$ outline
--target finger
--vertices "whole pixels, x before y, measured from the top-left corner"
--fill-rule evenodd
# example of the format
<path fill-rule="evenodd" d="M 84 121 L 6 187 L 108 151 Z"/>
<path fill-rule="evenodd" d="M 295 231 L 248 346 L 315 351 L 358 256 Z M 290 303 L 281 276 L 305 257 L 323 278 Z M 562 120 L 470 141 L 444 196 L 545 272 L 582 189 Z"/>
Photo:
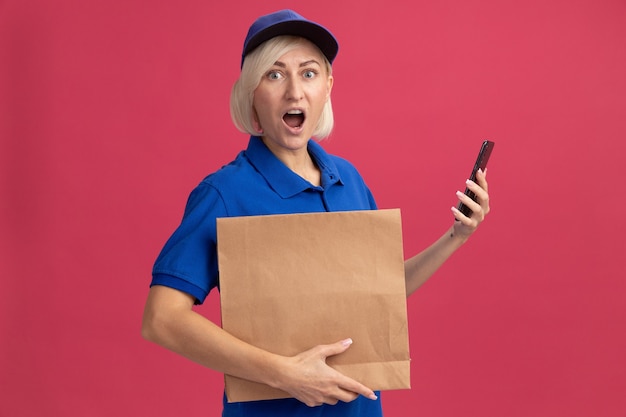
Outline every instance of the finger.
<path fill-rule="evenodd" d="M 351 395 L 345 397 L 348 401 L 352 401 L 356 396 L 361 395 L 372 400 L 376 400 L 378 397 L 371 389 L 360 383 L 340 373 L 341 377 L 338 387 L 344 392 L 356 394 L 353 399 Z M 325 357 L 336 355 L 346 351 L 353 343 L 352 339 L 348 338 L 333 344 L 320 346 Z"/>
<path fill-rule="evenodd" d="M 332 344 L 324 345 L 320 345 L 319 347 L 321 355 L 326 358 L 327 357 L 337 355 L 346 351 L 350 346 L 353 342 L 352 339 L 348 338 Z"/>
<path fill-rule="evenodd" d="M 346 403 L 353 401 L 360 396 L 358 395 L 360 394 L 340 388 L 339 387 L 338 391 L 335 396 L 335 399 Z"/>
<path fill-rule="evenodd" d="M 455 207 L 451 207 L 451 211 L 452 211 L 456 221 L 460 222 L 461 223 L 466 226 L 470 227 L 475 228 L 478 223 L 474 218 L 472 213 L 469 217 L 464 214 Z"/>
<path fill-rule="evenodd" d="M 489 195 L 487 189 L 482 187 L 471 180 L 467 180 L 466 183 L 467 188 L 473 192 L 476 198 L 476 202 L 480 204 L 486 214 L 489 210 Z M 484 184 L 486 188 L 487 186 L 486 181 Z"/>
<path fill-rule="evenodd" d="M 469 215 L 466 215 L 453 207 L 452 210 L 455 216 L 456 220 L 460 221 L 467 226 L 476 227 L 484 218 L 484 212 L 482 206 L 477 202 L 472 199 L 468 196 L 461 192 L 457 191 L 456 195 L 461 203 L 468 207 L 470 211 Z"/>
<path fill-rule="evenodd" d="M 376 400 L 378 398 L 374 391 L 362 384 L 348 377 L 343 377 L 339 385 L 342 390 L 360 395 L 372 400 Z"/>
<path fill-rule="evenodd" d="M 476 201 L 464 193 L 457 190 L 456 195 L 460 202 L 467 206 L 474 213 L 481 210 L 482 208 L 481 204 L 477 201 Z M 476 196 L 478 200 L 480 197 Z"/>
<path fill-rule="evenodd" d="M 466 181 L 466 187 L 477 195 L 484 195 L 488 194 L 487 188 L 488 188 L 486 181 L 482 183 L 484 183 L 485 187 L 482 186 L 476 182 L 469 179 L 467 180 Z M 477 180 L 478 182 L 478 177 Z"/>
<path fill-rule="evenodd" d="M 451 210 L 456 220 L 468 225 L 470 225 L 469 224 L 471 220 L 460 211 L 457 207 L 453 206 L 452 205 Z"/>
<path fill-rule="evenodd" d="M 479 169 L 476 174 L 476 178 L 478 185 L 486 191 L 488 191 L 488 183 L 486 179 L 487 172 L 485 168 L 485 171 Z"/>

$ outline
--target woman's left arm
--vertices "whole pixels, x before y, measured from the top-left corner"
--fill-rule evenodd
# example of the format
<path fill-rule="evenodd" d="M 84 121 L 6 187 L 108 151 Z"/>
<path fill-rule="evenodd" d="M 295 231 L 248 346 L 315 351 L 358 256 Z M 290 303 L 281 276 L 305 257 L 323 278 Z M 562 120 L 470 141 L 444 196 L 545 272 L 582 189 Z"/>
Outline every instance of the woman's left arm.
<path fill-rule="evenodd" d="M 418 254 L 405 261 L 405 272 L 407 296 L 411 294 L 430 278 L 439 267 L 460 247 L 465 243 L 478 227 L 490 210 L 489 203 L 488 185 L 486 179 L 486 172 L 478 171 L 476 175 L 477 183 L 469 180 L 466 183 L 468 188 L 475 193 L 477 199 L 476 203 L 462 192 L 457 191 L 458 199 L 472 210 L 471 217 L 464 216 L 455 206 L 452 210 L 456 220 L 448 231 L 430 246 Z"/>

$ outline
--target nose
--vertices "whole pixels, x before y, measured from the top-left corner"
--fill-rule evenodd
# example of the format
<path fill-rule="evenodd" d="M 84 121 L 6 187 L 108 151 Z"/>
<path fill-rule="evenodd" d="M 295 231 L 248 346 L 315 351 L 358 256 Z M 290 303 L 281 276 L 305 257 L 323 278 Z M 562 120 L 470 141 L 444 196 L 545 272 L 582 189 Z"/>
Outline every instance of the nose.
<path fill-rule="evenodd" d="M 286 91 L 286 98 L 289 100 L 300 100 L 303 96 L 303 87 L 301 81 L 296 77 L 290 77 L 287 84 Z"/>

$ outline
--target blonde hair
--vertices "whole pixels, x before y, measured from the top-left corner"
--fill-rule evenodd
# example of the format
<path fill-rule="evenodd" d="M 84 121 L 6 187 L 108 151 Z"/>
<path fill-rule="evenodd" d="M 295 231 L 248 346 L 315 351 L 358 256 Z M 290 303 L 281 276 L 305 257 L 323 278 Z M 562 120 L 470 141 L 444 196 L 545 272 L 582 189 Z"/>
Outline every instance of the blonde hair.
<path fill-rule="evenodd" d="M 253 99 L 255 91 L 264 75 L 274 64 L 278 59 L 286 53 L 301 45 L 304 39 L 299 37 L 291 36 L 277 36 L 265 42 L 258 47 L 245 57 L 240 76 L 233 86 L 230 99 L 230 109 L 231 117 L 236 127 L 244 133 L 256 136 L 260 134 L 255 128 L 253 123 L 254 117 Z M 320 140 L 330 135 L 334 125 L 334 119 L 330 97 L 326 102 L 313 134 L 314 137 Z M 320 50 L 320 54 L 324 59 L 327 75 L 332 75 L 332 66 Z"/>

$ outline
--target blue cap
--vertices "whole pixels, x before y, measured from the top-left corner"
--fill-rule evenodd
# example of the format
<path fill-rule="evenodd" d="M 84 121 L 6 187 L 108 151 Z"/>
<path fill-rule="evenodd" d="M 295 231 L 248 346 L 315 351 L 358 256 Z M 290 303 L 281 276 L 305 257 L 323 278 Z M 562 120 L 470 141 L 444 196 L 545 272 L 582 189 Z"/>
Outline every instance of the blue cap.
<path fill-rule="evenodd" d="M 259 17 L 250 27 L 244 43 L 241 66 L 246 56 L 264 42 L 276 36 L 287 35 L 298 36 L 307 39 L 317 46 L 327 58 L 331 64 L 338 53 L 339 46 L 337 41 L 330 31 L 318 24 L 308 20 L 292 10 L 285 9 L 266 15 Z"/>

